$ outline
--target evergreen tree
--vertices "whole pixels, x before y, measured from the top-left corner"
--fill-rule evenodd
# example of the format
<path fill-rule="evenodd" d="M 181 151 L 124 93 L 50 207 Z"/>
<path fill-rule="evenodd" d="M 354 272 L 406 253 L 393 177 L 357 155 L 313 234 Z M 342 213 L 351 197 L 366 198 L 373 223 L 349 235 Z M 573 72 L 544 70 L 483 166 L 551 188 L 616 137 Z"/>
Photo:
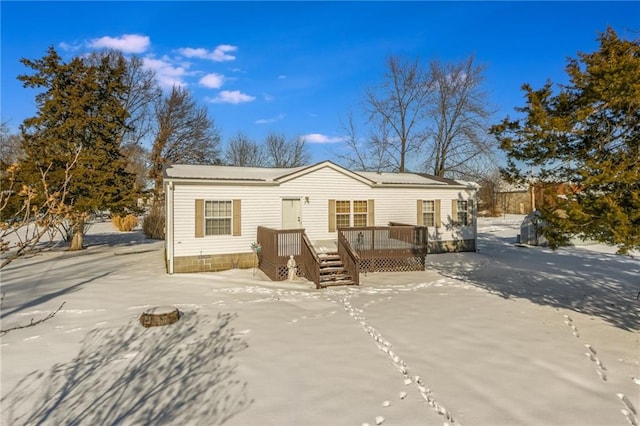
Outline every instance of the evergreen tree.
<path fill-rule="evenodd" d="M 578 53 L 578 59 L 569 59 L 566 69 L 570 84 L 560 86 L 554 95 L 550 81 L 537 91 L 525 83 L 526 106 L 515 109 L 524 116 L 515 120 L 506 119 L 492 128 L 508 158 L 508 167 L 502 171 L 511 181 L 522 181 L 531 177 L 543 183 L 564 183 L 565 194 L 560 197 L 556 195 L 541 208 L 542 217 L 549 224 L 542 230 L 553 247 L 566 243 L 569 237 L 574 235 L 617 246 L 621 254 L 640 247 L 640 42 L 620 39 L 610 27 L 599 36 L 599 50 L 592 53 Z"/>
<path fill-rule="evenodd" d="M 115 62 L 106 57 L 92 64 L 76 56 L 66 64 L 51 46 L 44 57 L 36 60 L 22 59 L 22 63 L 33 70 L 33 74 L 17 76 L 25 87 L 42 90 L 36 95 L 37 115 L 25 120 L 21 127 L 24 157 L 20 163 L 20 179 L 25 185 L 37 186 L 48 185 L 48 193 L 65 184 L 65 202 L 73 232 L 71 250 L 82 249 L 85 221 L 93 211 L 109 209 L 114 213 L 135 209 L 138 194 L 135 188 L 135 175 L 125 171 L 127 164 L 120 150 L 121 139 L 128 113 L 124 106 L 127 87 L 123 81 L 126 71 L 126 64 L 123 58 Z M 74 164 L 69 179 L 69 167 Z M 46 174 L 46 182 L 41 178 Z"/>

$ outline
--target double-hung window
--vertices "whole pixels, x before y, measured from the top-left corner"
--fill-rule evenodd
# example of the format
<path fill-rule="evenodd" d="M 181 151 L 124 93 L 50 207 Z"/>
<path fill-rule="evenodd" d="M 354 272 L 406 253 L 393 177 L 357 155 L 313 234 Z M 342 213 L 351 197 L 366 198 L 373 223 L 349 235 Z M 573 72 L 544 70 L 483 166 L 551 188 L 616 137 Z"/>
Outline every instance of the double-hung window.
<path fill-rule="evenodd" d="M 338 200 L 334 203 L 336 203 L 336 226 L 339 228 L 346 227 L 350 227 L 350 216 L 351 212 L 350 207 L 350 201 L 342 200 Z"/>
<path fill-rule="evenodd" d="M 374 200 L 336 200 L 330 199 L 328 202 L 328 225 L 329 232 L 335 232 L 338 228 L 361 227 L 372 226 L 375 222 L 374 214 L 375 210 L 374 205 Z"/>
<path fill-rule="evenodd" d="M 232 235 L 232 201 L 228 201 L 205 201 L 205 208 L 204 217 L 205 221 L 205 235 Z"/>
<path fill-rule="evenodd" d="M 436 225 L 435 214 L 436 216 L 435 201 L 433 200 L 423 200 L 423 211 L 422 209 L 423 216 L 423 225 L 429 227 L 435 227 Z"/>
<path fill-rule="evenodd" d="M 457 200 L 457 223 L 460 225 L 464 226 L 468 225 L 468 201 L 464 200 Z"/>
<path fill-rule="evenodd" d="M 353 227 L 363 227 L 367 226 L 368 208 L 368 202 L 365 200 L 354 200 L 353 203 Z"/>

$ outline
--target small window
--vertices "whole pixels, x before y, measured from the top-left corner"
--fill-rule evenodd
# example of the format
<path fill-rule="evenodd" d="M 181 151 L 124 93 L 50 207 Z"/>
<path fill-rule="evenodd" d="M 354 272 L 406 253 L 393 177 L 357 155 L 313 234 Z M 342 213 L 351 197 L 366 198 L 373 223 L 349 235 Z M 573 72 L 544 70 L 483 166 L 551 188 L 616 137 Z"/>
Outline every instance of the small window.
<path fill-rule="evenodd" d="M 337 200 L 336 203 L 336 224 L 337 228 L 342 228 L 350 226 L 350 201 L 341 201 Z"/>
<path fill-rule="evenodd" d="M 457 223 L 460 225 L 464 226 L 468 224 L 468 202 L 465 200 L 457 200 Z"/>
<path fill-rule="evenodd" d="M 429 227 L 435 227 L 435 201 L 431 200 L 424 200 L 423 203 L 423 225 Z"/>
<path fill-rule="evenodd" d="M 353 208 L 354 212 L 353 217 L 353 227 L 363 227 L 367 226 L 368 206 L 368 202 L 365 200 L 357 200 L 353 202 Z"/>
<path fill-rule="evenodd" d="M 231 235 L 232 231 L 232 201 L 205 201 L 205 235 Z"/>

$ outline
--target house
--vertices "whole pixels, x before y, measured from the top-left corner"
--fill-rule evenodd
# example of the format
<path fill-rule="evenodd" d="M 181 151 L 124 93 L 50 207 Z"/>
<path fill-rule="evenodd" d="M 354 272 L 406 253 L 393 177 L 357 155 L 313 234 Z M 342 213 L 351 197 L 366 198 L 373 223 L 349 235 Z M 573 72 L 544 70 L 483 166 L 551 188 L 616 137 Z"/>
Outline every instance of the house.
<path fill-rule="evenodd" d="M 501 181 L 495 194 L 495 203 L 499 212 L 505 214 L 527 214 L 533 211 L 536 201 L 534 189 L 534 186 L 528 184 L 516 185 L 509 184 Z"/>
<path fill-rule="evenodd" d="M 575 185 L 555 182 L 536 182 L 517 184 L 509 184 L 501 181 L 495 194 L 496 204 L 499 211 L 504 214 L 529 214 L 542 207 L 547 206 L 554 206 L 558 197 L 566 196 L 567 193 L 574 193 L 580 189 Z"/>
<path fill-rule="evenodd" d="M 313 165 L 287 169 L 173 164 L 164 169 L 164 185 L 166 209 L 166 262 L 169 273 L 219 270 L 255 267 L 259 254 L 261 270 L 268 269 L 269 255 L 284 259 L 284 265 L 290 255 L 294 255 L 299 265 L 307 264 L 298 245 L 308 241 L 311 259 L 338 246 L 341 234 L 360 248 L 380 249 L 382 244 L 388 244 L 387 253 L 400 253 L 399 234 L 411 235 L 403 247 L 417 253 L 416 244 L 422 244 L 426 253 L 460 250 L 474 251 L 476 247 L 475 199 L 478 185 L 411 173 L 354 172 L 327 160 Z M 282 280 L 282 265 L 274 260 L 275 277 Z M 384 260 L 376 260 L 368 266 L 380 268 Z M 254 251 L 255 243 L 262 244 L 261 254 Z M 277 247 L 271 244 L 272 238 L 277 238 Z M 277 250 L 277 254 L 271 255 L 269 250 Z"/>

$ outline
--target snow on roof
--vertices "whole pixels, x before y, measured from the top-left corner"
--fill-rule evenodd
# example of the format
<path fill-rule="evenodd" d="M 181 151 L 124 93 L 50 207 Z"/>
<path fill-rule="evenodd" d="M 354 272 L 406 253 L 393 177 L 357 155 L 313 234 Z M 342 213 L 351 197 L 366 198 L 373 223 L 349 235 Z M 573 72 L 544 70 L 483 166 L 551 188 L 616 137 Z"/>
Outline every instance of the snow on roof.
<path fill-rule="evenodd" d="M 204 165 L 194 165 L 174 164 L 167 167 L 164 173 L 166 178 L 185 179 L 226 180 L 234 180 L 263 181 L 268 182 L 276 180 L 279 177 L 305 168 L 306 167 L 290 168 L 272 168 L 250 167 L 226 166 Z"/>
<path fill-rule="evenodd" d="M 384 172 L 380 173 L 376 172 L 355 172 L 355 173 L 378 184 L 397 184 L 420 185 L 447 185 L 447 182 L 440 181 L 429 177 L 413 173 L 392 173 Z"/>
<path fill-rule="evenodd" d="M 424 174 L 412 173 L 368 172 L 350 171 L 327 160 L 313 165 L 291 168 L 271 168 L 230 166 L 174 164 L 166 167 L 164 171 L 165 179 L 185 179 L 239 181 L 268 182 L 282 182 L 309 172 L 325 167 L 329 167 L 349 174 L 355 178 L 361 178 L 373 185 L 440 185 L 444 186 L 451 185 L 469 186 L 469 183 L 446 179 Z"/>

